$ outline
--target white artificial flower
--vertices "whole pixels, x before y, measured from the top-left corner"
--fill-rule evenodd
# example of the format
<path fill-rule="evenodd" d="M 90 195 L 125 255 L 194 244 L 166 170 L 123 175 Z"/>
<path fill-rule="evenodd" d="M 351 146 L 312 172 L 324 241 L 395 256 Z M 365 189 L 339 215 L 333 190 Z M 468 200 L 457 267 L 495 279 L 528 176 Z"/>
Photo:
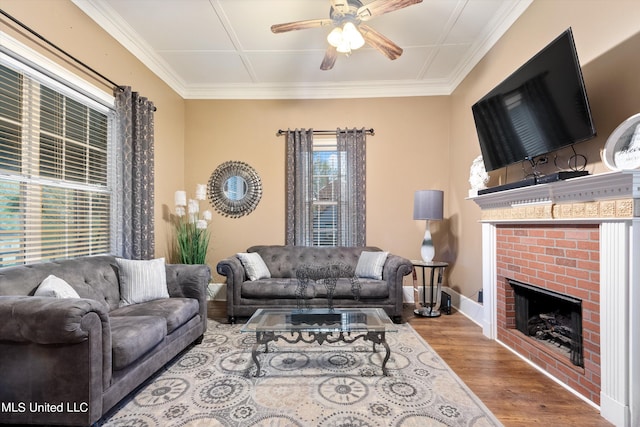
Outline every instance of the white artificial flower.
<path fill-rule="evenodd" d="M 190 199 L 188 203 L 188 209 L 190 214 L 193 215 L 198 213 L 199 211 L 199 204 L 197 200 L 191 199 Z"/>
<path fill-rule="evenodd" d="M 195 196 L 197 200 L 205 200 L 206 198 L 206 185 L 202 184 L 198 184 L 197 183 Z"/>
<path fill-rule="evenodd" d="M 205 221 L 207 221 L 207 222 L 212 220 L 212 214 L 210 210 L 205 210 L 202 216 Z"/>
<path fill-rule="evenodd" d="M 176 215 L 179 217 L 183 217 L 186 215 L 186 211 L 184 206 L 177 206 L 176 209 Z"/>
<path fill-rule="evenodd" d="M 198 220 L 196 223 L 196 228 L 199 229 L 203 230 L 207 228 L 207 222 L 204 220 Z"/>
<path fill-rule="evenodd" d="M 186 200 L 186 192 L 184 191 L 176 191 L 174 197 L 176 206 L 185 206 L 187 205 Z"/>

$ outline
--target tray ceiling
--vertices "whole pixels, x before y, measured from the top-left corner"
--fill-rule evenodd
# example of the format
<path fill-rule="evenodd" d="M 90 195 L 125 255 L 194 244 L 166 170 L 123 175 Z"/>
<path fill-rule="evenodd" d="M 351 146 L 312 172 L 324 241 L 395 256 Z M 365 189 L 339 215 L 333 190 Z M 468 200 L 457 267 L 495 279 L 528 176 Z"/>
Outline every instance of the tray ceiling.
<path fill-rule="evenodd" d="M 405 49 L 401 57 L 391 61 L 372 48 L 365 46 L 348 56 L 340 55 L 331 71 L 321 71 L 320 66 L 327 44 L 326 37 L 331 28 L 318 28 L 274 34 L 270 31 L 271 24 L 328 17 L 330 5 L 328 0 L 72 0 L 75 4 L 185 99 L 246 99 L 339 98 L 448 95 L 525 10 L 533 0 L 430 0 L 372 19 L 366 23 Z"/>

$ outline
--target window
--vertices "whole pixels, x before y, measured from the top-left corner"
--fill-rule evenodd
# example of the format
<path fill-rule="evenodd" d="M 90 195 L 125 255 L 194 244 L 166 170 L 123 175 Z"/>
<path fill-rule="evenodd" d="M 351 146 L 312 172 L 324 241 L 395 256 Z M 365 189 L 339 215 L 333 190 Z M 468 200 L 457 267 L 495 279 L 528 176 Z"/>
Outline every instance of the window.
<path fill-rule="evenodd" d="M 111 127 L 113 119 L 112 110 L 9 57 L 1 56 L 0 64 L 0 266 L 20 264 L 110 252 L 111 193 L 109 167 Z"/>
<path fill-rule="evenodd" d="M 287 138 L 287 244 L 306 246 L 365 246 L 365 144 L 364 131 L 351 130 L 337 132 L 331 136 L 313 136 L 313 131 L 289 131 Z"/>
<path fill-rule="evenodd" d="M 344 165 L 346 165 L 346 152 L 337 152 L 337 144 L 335 139 L 325 139 L 315 138 L 313 148 L 313 156 L 311 176 L 312 188 L 312 197 L 310 201 L 313 220 L 311 224 L 312 230 L 311 234 L 312 238 L 311 246 L 334 246 L 338 245 L 342 233 L 341 206 L 345 202 L 340 200 L 340 195 L 345 191 L 346 177 Z"/>

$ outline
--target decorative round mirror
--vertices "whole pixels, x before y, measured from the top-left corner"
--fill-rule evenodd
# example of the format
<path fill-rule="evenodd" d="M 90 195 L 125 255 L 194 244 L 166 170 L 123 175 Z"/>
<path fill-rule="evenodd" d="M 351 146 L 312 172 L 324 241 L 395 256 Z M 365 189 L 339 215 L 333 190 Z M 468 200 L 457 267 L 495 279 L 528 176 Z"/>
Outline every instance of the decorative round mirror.
<path fill-rule="evenodd" d="M 218 166 L 214 171 L 210 177 L 207 188 L 207 192 L 208 198 L 212 206 L 221 214 L 228 217 L 237 218 L 248 214 L 254 210 L 260 201 L 262 193 L 262 186 L 260 178 L 256 171 L 246 163 L 238 161 L 228 161 Z"/>

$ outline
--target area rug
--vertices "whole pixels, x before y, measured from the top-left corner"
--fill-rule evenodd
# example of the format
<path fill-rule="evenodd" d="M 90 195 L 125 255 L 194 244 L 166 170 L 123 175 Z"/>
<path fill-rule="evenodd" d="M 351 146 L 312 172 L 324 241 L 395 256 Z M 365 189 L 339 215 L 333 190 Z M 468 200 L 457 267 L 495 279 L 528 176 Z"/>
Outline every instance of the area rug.
<path fill-rule="evenodd" d="M 351 344 L 322 344 L 286 343 L 281 340 L 270 344 L 269 352 L 259 354 L 261 369 L 260 376 L 255 378 L 256 366 L 251 357 L 251 350 L 255 342 L 255 334 L 240 332 L 241 326 L 224 324 L 209 320 L 208 330 L 202 343 L 187 350 L 151 379 L 131 397 L 121 403 L 100 425 L 105 427 L 120 426 L 152 427 L 159 426 L 286 426 L 315 427 L 342 426 L 346 427 L 387 426 L 405 427 L 416 426 L 498 426 L 502 425 L 424 340 L 407 324 L 398 325 L 398 332 L 386 334 L 392 353 L 387 365 L 388 376 L 382 375 L 381 365 L 385 352 L 381 347 L 374 353 L 372 344 L 359 340 Z"/>

